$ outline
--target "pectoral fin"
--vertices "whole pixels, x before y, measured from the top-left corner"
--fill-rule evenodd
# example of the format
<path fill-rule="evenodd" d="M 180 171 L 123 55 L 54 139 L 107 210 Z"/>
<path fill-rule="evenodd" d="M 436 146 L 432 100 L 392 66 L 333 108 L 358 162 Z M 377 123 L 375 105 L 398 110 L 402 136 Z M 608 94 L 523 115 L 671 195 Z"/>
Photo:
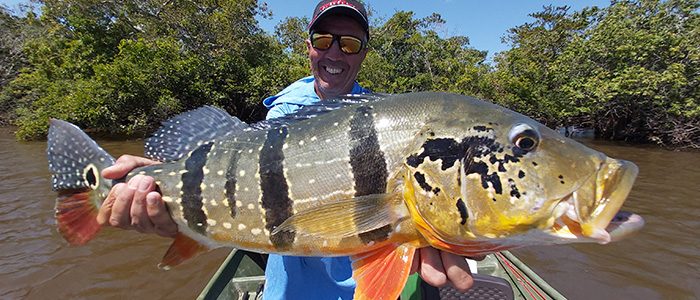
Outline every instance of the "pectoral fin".
<path fill-rule="evenodd" d="M 351 257 L 353 270 L 353 277 L 356 282 L 356 287 L 354 297 L 355 300 L 364 299 L 371 299 L 376 300 L 389 299 L 393 300 L 398 298 L 406 283 L 408 278 L 416 248 L 403 243 L 403 245 L 389 245 L 370 252 Z"/>
<path fill-rule="evenodd" d="M 282 232 L 295 232 L 295 234 L 319 236 L 319 238 L 332 239 L 340 239 L 367 232 L 398 222 L 401 215 L 406 215 L 401 210 L 403 206 L 398 198 L 388 194 L 373 194 L 322 205 L 296 213 L 272 231 L 272 235 Z"/>

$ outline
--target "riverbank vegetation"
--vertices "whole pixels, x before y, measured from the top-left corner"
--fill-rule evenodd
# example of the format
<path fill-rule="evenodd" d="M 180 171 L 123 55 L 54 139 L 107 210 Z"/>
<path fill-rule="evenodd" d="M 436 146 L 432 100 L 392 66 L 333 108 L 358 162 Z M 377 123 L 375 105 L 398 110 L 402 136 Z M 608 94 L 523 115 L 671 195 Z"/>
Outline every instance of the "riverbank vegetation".
<path fill-rule="evenodd" d="M 295 80 L 309 74 L 304 45 L 306 18 L 290 18 L 280 22 L 272 35 L 260 29 L 255 17 L 267 17 L 271 12 L 265 5 L 254 0 L 180 1 L 127 0 L 121 1 L 70 0 L 47 0 L 40 2 L 41 12 L 18 16 L 0 7 L 0 123 L 18 125 L 17 135 L 21 140 L 45 137 L 48 118 L 61 118 L 97 132 L 133 136 L 144 136 L 170 115 L 207 104 L 218 105 L 247 122 L 264 118 L 265 110 L 259 102 Z M 534 21 L 510 29 L 502 39 L 511 47 L 487 62 L 487 52 L 470 47 L 468 37 L 439 35 L 445 23 L 438 14 L 419 19 L 411 12 L 397 12 L 385 20 L 373 16 L 371 49 L 359 77 L 361 84 L 375 91 L 393 93 L 433 90 L 448 91 L 488 99 L 540 120 L 551 127 L 574 125 L 594 128 L 601 138 L 653 143 L 680 148 L 700 148 L 700 110 L 698 84 L 700 62 L 699 3 L 686 0 L 639 0 L 635 1 L 612 1 L 609 7 L 572 11 L 568 8 L 547 6 L 531 15 Z"/>

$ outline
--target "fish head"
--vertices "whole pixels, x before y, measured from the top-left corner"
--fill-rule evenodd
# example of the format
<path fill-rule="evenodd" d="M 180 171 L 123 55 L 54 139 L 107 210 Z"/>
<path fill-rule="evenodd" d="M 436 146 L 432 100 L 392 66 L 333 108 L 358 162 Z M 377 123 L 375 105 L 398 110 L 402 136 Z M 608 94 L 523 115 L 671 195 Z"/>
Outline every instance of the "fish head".
<path fill-rule="evenodd" d="M 604 154 L 568 138 L 527 117 L 502 108 L 495 109 L 497 113 L 477 110 L 466 118 L 445 122 L 437 126 L 444 129 L 435 131 L 407 161 L 407 182 L 411 187 L 404 194 L 413 218 L 422 234 L 434 246 L 460 254 L 459 247 L 471 247 L 475 240 L 493 244 L 492 250 L 522 246 L 582 242 L 606 243 L 620 239 L 640 229 L 643 224 L 642 218 L 634 214 L 618 213 L 629 192 L 638 173 L 638 168 L 632 162 L 610 158 Z"/>

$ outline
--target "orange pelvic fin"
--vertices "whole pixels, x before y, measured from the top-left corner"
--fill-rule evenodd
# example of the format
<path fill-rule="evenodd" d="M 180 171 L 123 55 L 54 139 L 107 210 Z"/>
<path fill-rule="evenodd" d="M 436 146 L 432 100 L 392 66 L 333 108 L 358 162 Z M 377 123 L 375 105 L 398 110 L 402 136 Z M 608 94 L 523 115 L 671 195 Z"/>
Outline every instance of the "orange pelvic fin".
<path fill-rule="evenodd" d="M 189 259 L 209 250 L 209 248 L 187 236 L 182 233 L 178 232 L 173 242 L 162 259 L 158 266 L 160 269 L 168 270 L 172 267 L 176 266 Z"/>
<path fill-rule="evenodd" d="M 91 200 L 92 190 L 87 189 L 83 191 L 77 190 L 66 190 L 60 191 L 56 201 L 55 214 L 57 221 L 58 230 L 67 241 L 73 245 L 83 245 L 93 238 L 97 234 L 101 228 L 96 219 L 98 213 L 98 209 L 93 201 Z"/>
<path fill-rule="evenodd" d="M 352 257 L 353 263 L 353 277 L 357 284 L 354 296 L 354 300 L 367 299 L 377 300 L 388 299 L 394 300 L 398 298 L 405 285 L 408 278 L 415 251 L 414 247 L 405 244 L 397 247 L 396 245 L 389 245 L 364 254 L 357 255 Z"/>

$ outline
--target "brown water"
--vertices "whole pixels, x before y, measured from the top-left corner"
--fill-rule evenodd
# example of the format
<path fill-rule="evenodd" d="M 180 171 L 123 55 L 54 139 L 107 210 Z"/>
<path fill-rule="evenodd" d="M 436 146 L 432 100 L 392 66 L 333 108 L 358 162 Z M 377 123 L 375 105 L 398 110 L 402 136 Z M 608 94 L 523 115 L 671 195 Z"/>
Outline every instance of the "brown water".
<path fill-rule="evenodd" d="M 20 143 L 15 141 L 9 129 L 0 128 L 0 299 L 120 299 L 124 298 L 153 299 L 163 298 L 190 299 L 196 297 L 228 253 L 224 248 L 210 252 L 170 271 L 162 271 L 155 267 L 170 243 L 168 239 L 127 231 L 110 229 L 102 231 L 99 237 L 82 247 L 69 247 L 56 231 L 53 210 L 55 194 L 50 190 L 44 142 Z M 698 299 L 700 293 L 700 153 L 672 152 L 652 147 L 634 147 L 617 144 L 594 142 L 589 145 L 614 157 L 634 161 L 640 168 L 640 175 L 624 209 L 641 214 L 648 222 L 643 231 L 633 238 L 608 245 L 576 245 L 537 247 L 518 250 L 514 252 L 558 290 L 571 299 Z M 112 154 L 141 154 L 141 142 L 107 142 L 99 143 Z"/>

